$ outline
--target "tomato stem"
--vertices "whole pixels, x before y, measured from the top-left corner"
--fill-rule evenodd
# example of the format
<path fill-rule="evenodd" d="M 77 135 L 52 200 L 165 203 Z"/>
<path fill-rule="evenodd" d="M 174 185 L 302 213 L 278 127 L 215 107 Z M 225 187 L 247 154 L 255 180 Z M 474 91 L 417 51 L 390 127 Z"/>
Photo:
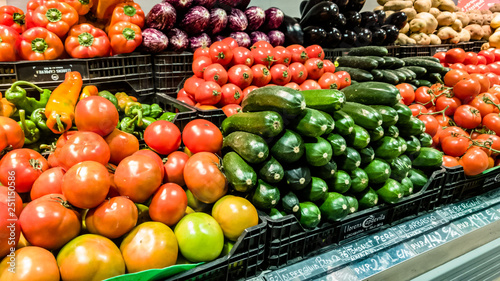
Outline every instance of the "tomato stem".
<path fill-rule="evenodd" d="M 484 95 L 483 97 L 483 101 L 487 104 L 495 105 L 494 106 L 498 108 L 500 111 L 500 105 L 497 104 L 492 101 L 488 96 Z"/>

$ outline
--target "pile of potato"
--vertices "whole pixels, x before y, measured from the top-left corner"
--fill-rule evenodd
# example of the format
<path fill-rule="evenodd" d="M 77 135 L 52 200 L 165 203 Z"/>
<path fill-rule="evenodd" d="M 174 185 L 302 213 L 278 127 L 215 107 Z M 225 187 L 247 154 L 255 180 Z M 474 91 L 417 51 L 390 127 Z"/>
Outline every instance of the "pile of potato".
<path fill-rule="evenodd" d="M 496 3 L 492 8 L 496 6 L 497 7 L 497 11 L 492 19 L 490 23 L 490 31 L 493 30 L 495 31 L 489 36 L 489 42 L 485 44 L 486 46 L 483 47 L 490 48 L 500 48 L 500 3 Z"/>

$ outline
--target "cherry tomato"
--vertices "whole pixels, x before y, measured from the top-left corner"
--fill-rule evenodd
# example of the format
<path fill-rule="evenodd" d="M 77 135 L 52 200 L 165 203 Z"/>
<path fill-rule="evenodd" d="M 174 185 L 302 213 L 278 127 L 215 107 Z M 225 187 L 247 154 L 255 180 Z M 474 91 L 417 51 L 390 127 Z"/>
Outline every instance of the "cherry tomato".
<path fill-rule="evenodd" d="M 158 153 L 163 155 L 167 155 L 174 151 L 178 150 L 180 146 L 181 142 L 181 133 L 177 126 L 170 122 L 165 120 L 159 120 L 154 122 L 145 129 L 144 135 L 144 139 L 147 145 L 152 149 Z"/>
<path fill-rule="evenodd" d="M 321 89 L 321 87 L 317 81 L 313 80 L 310 79 L 305 81 L 300 85 L 300 88 L 302 91 L 307 90 Z"/>
<path fill-rule="evenodd" d="M 217 104 L 221 107 L 222 107 L 229 104 L 240 104 L 243 97 L 241 88 L 232 83 L 228 83 L 228 84 L 223 85 L 221 89 L 221 101 Z"/>
<path fill-rule="evenodd" d="M 226 44 L 230 47 L 231 50 L 233 50 L 238 47 L 239 47 L 238 43 L 237 42 L 234 38 L 230 37 L 227 37 L 220 41 Z M 233 52 L 234 54 L 234 51 Z"/>
<path fill-rule="evenodd" d="M 138 210 L 133 201 L 123 196 L 118 196 L 106 200 L 95 208 L 89 210 L 85 218 L 86 225 L 89 232 L 94 234 L 98 234 L 108 238 L 113 239 L 120 237 L 130 231 L 135 227 L 138 219 Z"/>
<path fill-rule="evenodd" d="M 300 84 L 307 80 L 308 74 L 306 67 L 301 63 L 297 62 L 293 62 L 295 63 L 290 64 L 289 69 L 291 77 L 291 81 Z"/>
<path fill-rule="evenodd" d="M 274 60 L 273 48 L 261 47 L 257 48 L 251 49 L 251 52 L 254 57 L 255 64 L 262 64 L 269 68 L 273 65 L 275 58 Z"/>
<path fill-rule="evenodd" d="M 199 78 L 203 78 L 204 76 L 204 72 L 207 67 L 212 64 L 212 62 L 210 58 L 205 56 L 201 56 L 203 57 L 199 57 L 193 61 L 192 66 L 192 70 L 195 76 Z"/>
<path fill-rule="evenodd" d="M 310 58 L 319 58 L 322 60 L 324 59 L 325 55 L 325 54 L 322 47 L 318 45 L 312 45 L 306 48 L 306 50 L 307 56 Z"/>
<path fill-rule="evenodd" d="M 342 89 L 346 87 L 351 85 L 351 77 L 349 73 L 345 71 L 339 71 L 335 73 L 339 78 L 340 85 L 339 89 Z"/>
<path fill-rule="evenodd" d="M 196 49 L 193 55 L 193 60 L 196 60 L 197 58 L 205 56 L 210 58 L 210 48 L 209 48 L 205 46 Z"/>
<path fill-rule="evenodd" d="M 324 74 L 323 61 L 322 59 L 316 58 L 310 58 L 305 62 L 304 66 L 306 67 L 308 74 L 308 78 L 310 79 L 317 80 Z"/>
<path fill-rule="evenodd" d="M 325 71 L 325 73 L 328 72 L 335 73 L 336 68 L 334 63 L 329 60 L 323 60 L 323 67 Z"/>
<path fill-rule="evenodd" d="M 7 256 L 3 259 L 0 265 L 0 279 L 5 281 L 24 280 L 60 280 L 60 275 L 58 266 L 54 255 L 49 251 L 40 247 L 32 246 L 29 246 L 17 249 L 13 253 L 12 251 L 11 257 Z M 11 266 L 11 258 L 15 260 L 15 271 Z"/>
<path fill-rule="evenodd" d="M 213 43 L 210 47 L 210 56 L 211 60 L 215 63 L 218 63 L 224 66 L 229 64 L 231 61 L 233 57 L 233 53 L 229 45 L 224 42 L 220 41 Z"/>
<path fill-rule="evenodd" d="M 246 48 L 242 47 L 237 47 L 233 49 L 233 59 L 231 64 L 234 65 L 242 64 L 247 66 L 250 67 L 254 64 L 254 58 L 250 50 Z"/>
<path fill-rule="evenodd" d="M 436 110 L 439 111 L 446 109 L 445 112 L 446 115 L 451 116 L 455 113 L 456 109 L 462 104 L 460 100 L 457 97 L 449 98 L 445 96 L 440 96 L 436 101 Z"/>
<path fill-rule="evenodd" d="M 219 84 L 213 81 L 206 81 L 202 83 L 201 83 L 199 87 L 197 88 L 195 96 L 195 100 L 199 103 L 205 105 L 214 105 L 218 103 L 221 99 L 221 88 Z"/>
<path fill-rule="evenodd" d="M 219 168 L 219 159 L 215 154 L 207 152 L 202 152 L 192 155 L 186 163 L 184 170 L 184 179 L 187 187 L 197 199 L 205 203 L 213 203 L 226 194 L 227 190 L 227 183 L 224 175 Z"/>
<path fill-rule="evenodd" d="M 479 111 L 475 108 L 469 105 L 462 105 L 457 108 L 455 113 L 454 114 L 454 120 L 457 125 L 464 128 L 469 129 L 473 129 L 480 125 L 481 123 L 481 115 Z"/>
<path fill-rule="evenodd" d="M 300 86 L 299 84 L 298 86 L 298 84 L 294 82 L 291 82 L 283 86 L 286 87 L 297 90 L 297 91 L 301 91 Z"/>
<path fill-rule="evenodd" d="M 19 124 L 15 121 L 12 119 L 8 117 L 0 116 L 0 127 L 2 127 L 6 135 L 7 141 L 7 145 L 11 146 L 12 149 L 17 149 L 23 147 L 25 140 L 25 135 L 23 130 Z"/>
<path fill-rule="evenodd" d="M 322 89 L 338 89 L 340 82 L 338 81 L 338 77 L 333 73 L 328 72 L 324 73 L 318 81 L 318 82 Z"/>
<path fill-rule="evenodd" d="M 490 82 L 490 84 L 491 86 L 496 85 L 500 85 L 500 79 L 499 75 L 498 75 L 494 73 L 490 72 L 491 73 L 487 73 L 486 75 Z"/>
<path fill-rule="evenodd" d="M 189 122 L 185 127 L 182 133 L 182 140 L 184 144 L 192 153 L 205 152 L 210 152 L 215 153 L 219 152 L 222 147 L 223 137 L 221 131 L 212 122 L 205 120 L 200 119 L 196 119 Z"/>
<path fill-rule="evenodd" d="M 289 66 L 291 62 L 291 59 L 292 55 L 290 51 L 284 47 L 282 46 L 278 46 L 274 48 L 274 57 L 275 61 L 274 64 L 283 64 L 287 66 Z"/>
<path fill-rule="evenodd" d="M 499 133 L 500 135 L 500 117 L 498 113 L 491 113 L 489 114 L 488 114 L 484 117 L 482 122 L 485 127 L 494 132 L 498 135 Z"/>
<path fill-rule="evenodd" d="M 464 171 L 467 176 L 473 176 L 481 173 L 487 169 L 488 165 L 488 156 L 483 150 L 473 147 L 472 147 L 463 155 L 459 161 L 459 164 L 463 166 Z"/>
<path fill-rule="evenodd" d="M 437 58 L 439 59 L 441 63 L 445 62 L 446 52 L 439 52 L 435 53 L 433 57 Z"/>
<path fill-rule="evenodd" d="M 294 44 L 287 47 L 287 48 L 292 54 L 292 63 L 294 62 L 298 62 L 304 64 L 307 60 L 309 58 L 307 54 L 306 50 L 303 46 L 296 44 Z"/>
<path fill-rule="evenodd" d="M 282 64 L 276 64 L 271 67 L 270 72 L 271 72 L 272 82 L 278 85 L 282 86 L 290 82 L 291 80 L 291 75 L 289 74 L 289 70 L 287 66 Z"/>
<path fill-rule="evenodd" d="M 486 93 L 479 94 L 468 104 L 476 108 L 480 111 L 482 117 L 483 117 L 491 113 L 499 113 L 498 107 L 497 107 L 489 102 L 492 102 L 498 104 L 499 102 L 497 98 L 491 94 L 486 92 Z"/>
<path fill-rule="evenodd" d="M 252 91 L 260 87 L 255 86 L 251 85 L 253 86 L 246 87 L 243 91 L 242 93 L 243 95 L 243 99 Z"/>
<path fill-rule="evenodd" d="M 203 77 L 205 81 L 212 81 L 217 83 L 217 84 L 221 86 L 227 83 L 228 81 L 228 74 L 226 70 L 221 64 L 215 63 L 206 67 Z M 197 87 L 196 89 L 194 85 L 191 87 L 189 87 L 189 91 L 185 86 L 187 92 L 190 94 L 192 93 L 193 96 L 196 96 Z M 197 80 L 198 84 L 198 88 L 204 81 L 201 81 Z M 194 89 L 194 92 L 190 92 Z M 188 82 L 186 79 L 186 83 Z"/>
<path fill-rule="evenodd" d="M 478 55 L 478 64 L 485 64 L 487 63 L 487 59 L 482 55 Z"/>
<path fill-rule="evenodd" d="M 466 71 L 467 69 L 466 65 L 465 65 L 461 63 L 457 63 L 449 65 L 449 68 L 458 70 L 462 70 Z"/>
<path fill-rule="evenodd" d="M 469 74 L 465 71 L 464 70 L 452 69 L 445 74 L 444 79 L 445 85 L 451 87 L 455 86 L 461 80 L 469 78 Z"/>
<path fill-rule="evenodd" d="M 167 183 L 159 187 L 153 198 L 149 207 L 149 214 L 152 220 L 155 221 L 161 222 L 169 226 L 173 226 L 184 216 L 188 202 L 186 194 L 182 187 L 177 184 L 173 183 Z"/>
<path fill-rule="evenodd" d="M 196 92 L 197 88 L 201 85 L 201 83 L 205 82 L 205 80 L 197 77 L 193 75 L 194 76 L 192 76 L 185 80 L 184 84 L 184 88 L 183 88 L 188 95 L 192 97 L 195 97 Z M 208 73 L 204 73 L 205 76 Z"/>
<path fill-rule="evenodd" d="M 261 41 L 263 40 L 259 41 L 258 41 L 253 44 L 250 48 L 250 49 L 261 48 L 273 48 L 273 47 L 269 42 L 265 41 Z"/>
<path fill-rule="evenodd" d="M 180 151 L 175 151 L 168 155 L 167 160 L 163 166 L 165 173 L 165 178 L 166 182 L 175 183 L 181 186 L 185 185 L 183 173 L 184 171 L 185 164 L 190 157 L 185 153 Z"/>
<path fill-rule="evenodd" d="M 272 78 L 269 69 L 265 66 L 261 64 L 257 64 L 257 65 L 252 66 L 251 70 L 252 70 L 253 77 L 252 84 L 258 87 L 262 87 L 266 85 L 270 82 Z"/>
<path fill-rule="evenodd" d="M 492 51 L 488 50 L 481 50 L 478 54 L 478 56 L 482 56 L 486 59 L 486 63 L 484 64 L 489 64 L 495 62 L 495 55 Z"/>
<path fill-rule="evenodd" d="M 455 157 L 459 157 L 465 154 L 469 148 L 471 142 L 468 138 L 461 136 L 453 136 L 453 135 L 443 139 L 441 143 L 441 147 L 444 153 L 451 156 Z"/>
<path fill-rule="evenodd" d="M 14 187 L 16 192 L 21 193 L 29 192 L 31 189 L 33 184 L 43 172 L 45 172 L 49 167 L 48 163 L 44 157 L 34 150 L 22 148 L 24 149 L 18 149 L 11 151 L 4 156 L 0 162 L 0 183 L 5 186 Z"/>
<path fill-rule="evenodd" d="M 465 52 L 463 49 L 459 48 L 454 48 L 447 51 L 445 57 L 445 61 L 448 63 L 463 63 L 465 59 Z"/>
<path fill-rule="evenodd" d="M 415 116 L 419 115 L 421 113 L 428 113 L 428 109 L 424 106 L 420 104 L 412 104 L 408 106 L 411 110 L 412 111 L 412 115 Z"/>
<path fill-rule="evenodd" d="M 452 167 L 454 167 L 460 165 L 457 159 L 454 157 L 448 155 L 444 155 L 443 158 L 443 166 L 451 168 Z"/>
<path fill-rule="evenodd" d="M 481 72 L 478 66 L 476 65 L 468 65 L 466 66 L 466 70 L 469 74 L 476 73 L 481 73 Z"/>
<path fill-rule="evenodd" d="M 221 108 L 226 116 L 227 117 L 229 117 L 235 114 L 240 113 L 242 112 L 242 108 L 240 105 L 236 104 L 229 104 L 225 106 L 224 106 Z"/>
<path fill-rule="evenodd" d="M 30 196 L 31 200 L 34 200 L 41 197 L 46 195 L 55 193 L 62 194 L 62 179 L 64 175 L 64 170 L 60 167 L 55 167 L 50 169 L 49 169 L 42 173 L 33 184 L 32 188 L 30 192 Z"/>
<path fill-rule="evenodd" d="M 253 73 L 249 66 L 243 65 L 236 65 L 231 67 L 228 71 L 229 82 L 233 84 L 234 84 L 240 88 L 245 88 L 251 85 L 253 78 Z"/>
<path fill-rule="evenodd" d="M 410 84 L 406 83 L 401 83 L 403 84 L 398 84 L 396 87 L 399 91 L 401 95 L 403 101 L 405 105 L 410 105 L 415 99 L 415 93 L 412 86 Z"/>

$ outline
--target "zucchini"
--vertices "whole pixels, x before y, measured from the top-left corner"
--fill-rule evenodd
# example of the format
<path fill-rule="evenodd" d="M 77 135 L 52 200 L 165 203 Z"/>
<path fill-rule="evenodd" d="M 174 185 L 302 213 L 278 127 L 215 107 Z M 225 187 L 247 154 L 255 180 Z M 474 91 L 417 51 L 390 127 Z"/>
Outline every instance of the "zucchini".
<path fill-rule="evenodd" d="M 329 163 L 332 158 L 332 147 L 328 141 L 320 137 L 315 138 L 310 138 L 306 139 L 305 146 L 305 156 L 306 160 L 309 165 L 314 167 L 323 166 Z"/>
<path fill-rule="evenodd" d="M 384 128 L 381 126 L 378 127 L 372 130 L 368 130 L 369 135 L 372 142 L 375 142 L 379 140 L 384 137 L 385 133 Z"/>
<path fill-rule="evenodd" d="M 390 179 L 391 178 L 400 181 L 408 176 L 409 171 L 411 167 L 406 163 L 406 161 L 399 157 L 390 161 L 391 173 Z"/>
<path fill-rule="evenodd" d="M 422 147 L 431 147 L 433 142 L 432 136 L 427 133 L 423 132 L 425 133 L 420 134 L 419 139 L 420 142 Z"/>
<path fill-rule="evenodd" d="M 308 229 L 312 229 L 319 225 L 321 221 L 321 212 L 319 208 L 314 203 L 310 202 L 303 202 L 301 203 L 300 204 L 300 217 L 299 222 L 303 227 Z"/>
<path fill-rule="evenodd" d="M 380 66 L 379 64 L 379 68 L 384 69 L 391 69 L 395 63 L 395 59 L 396 58 L 392 57 L 385 56 L 384 58 L 383 56 L 384 62 L 384 64 Z"/>
<path fill-rule="evenodd" d="M 330 134 L 326 136 L 326 140 L 331 144 L 332 148 L 333 156 L 339 156 L 345 154 L 345 151 L 347 147 L 346 140 L 341 136 L 337 134 Z"/>
<path fill-rule="evenodd" d="M 399 202 L 403 199 L 404 193 L 404 191 L 400 183 L 395 180 L 391 179 L 388 179 L 384 185 L 376 191 L 379 198 L 383 200 L 385 202 L 390 204 L 394 204 Z"/>
<path fill-rule="evenodd" d="M 406 153 L 406 152 L 408 148 L 407 143 L 405 139 L 399 136 L 398 138 L 397 136 L 397 140 L 399 141 L 401 148 L 401 150 L 402 154 Z M 411 161 L 410 162 L 411 164 Z"/>
<path fill-rule="evenodd" d="M 421 148 L 421 146 L 420 142 L 417 137 L 413 136 L 411 136 L 406 140 L 407 148 L 406 153 L 410 155 L 415 154 L 420 152 Z"/>
<path fill-rule="evenodd" d="M 415 92 L 421 85 L 420 84 L 420 80 L 411 80 L 406 82 L 409 83 L 412 87 Z"/>
<path fill-rule="evenodd" d="M 366 189 L 366 190 L 359 194 L 357 194 L 358 203 L 360 209 L 366 209 L 371 208 L 377 205 L 378 203 L 378 194 L 370 187 Z"/>
<path fill-rule="evenodd" d="M 235 131 L 243 131 L 255 134 L 265 138 L 273 137 L 281 133 L 284 127 L 282 116 L 277 113 L 272 111 L 263 111 L 261 112 L 244 112 L 227 117 L 221 124 L 221 130 L 224 136 L 226 136 Z"/>
<path fill-rule="evenodd" d="M 362 127 L 357 125 L 354 125 L 354 129 L 352 133 L 348 135 L 345 136 L 345 140 L 348 146 L 350 146 L 356 149 L 362 149 L 366 147 L 370 142 L 371 137 L 368 131 Z"/>
<path fill-rule="evenodd" d="M 246 162 L 254 164 L 260 163 L 264 161 L 268 158 L 269 154 L 269 149 L 267 144 L 263 138 L 257 135 L 241 131 L 237 131 L 230 134 L 224 138 L 223 143 L 223 153 L 225 151 L 232 150 L 239 154 Z"/>
<path fill-rule="evenodd" d="M 405 155 L 401 155 L 399 158 L 403 160 L 410 168 L 411 170 L 412 166 L 412 162 L 410 158 L 408 157 L 410 156 Z"/>
<path fill-rule="evenodd" d="M 379 105 L 372 105 L 371 107 L 375 109 L 382 117 L 383 122 L 382 127 L 387 128 L 396 124 L 399 119 L 398 112 L 393 108 L 389 106 Z"/>
<path fill-rule="evenodd" d="M 382 125 L 382 118 L 378 112 L 369 106 L 353 102 L 347 102 L 342 110 L 344 112 L 351 116 L 351 117 L 357 125 L 364 127 L 366 129 L 374 129 L 377 127 Z"/>
<path fill-rule="evenodd" d="M 399 156 L 402 152 L 401 148 L 400 143 L 397 139 L 390 137 L 386 136 L 376 143 L 374 147 L 375 151 L 375 157 L 387 160 L 393 159 Z"/>
<path fill-rule="evenodd" d="M 299 190 L 303 189 L 310 183 L 311 179 L 311 173 L 309 167 L 305 166 L 297 166 L 299 167 L 295 167 L 285 170 L 284 173 L 284 177 L 285 181 L 284 181 L 289 189 L 294 190 Z"/>
<path fill-rule="evenodd" d="M 334 192 L 344 193 L 348 191 L 351 186 L 351 179 L 350 175 L 346 172 L 342 170 L 340 170 L 335 173 L 334 178 L 330 179 L 326 181 L 328 185 L 330 191 L 336 191 Z"/>
<path fill-rule="evenodd" d="M 334 175 L 337 170 L 337 164 L 332 159 L 329 163 L 323 166 L 317 167 L 316 167 L 311 171 L 313 176 L 318 177 L 324 179 L 329 179 L 333 178 Z"/>
<path fill-rule="evenodd" d="M 300 191 L 299 194 L 301 198 L 302 199 L 306 201 L 320 202 L 327 198 L 326 197 L 328 190 L 328 186 L 326 182 L 322 179 L 317 177 L 312 177 L 310 184 L 305 188 Z"/>
<path fill-rule="evenodd" d="M 354 213 L 358 210 L 359 206 L 358 200 L 352 195 L 344 195 L 348 202 L 349 206 L 349 212 L 350 214 Z"/>
<path fill-rule="evenodd" d="M 346 71 L 351 77 L 352 81 L 351 80 L 351 85 L 360 83 L 361 82 L 373 81 L 374 79 L 373 75 L 368 71 L 362 69 L 350 67 L 338 67 L 337 66 L 336 71 Z M 354 83 L 352 82 L 357 81 L 359 83 Z"/>
<path fill-rule="evenodd" d="M 280 192 L 278 188 L 267 183 L 259 179 L 257 187 L 254 192 L 252 196 L 252 203 L 255 207 L 260 209 L 267 210 L 275 207 L 279 203 L 280 199 Z"/>
<path fill-rule="evenodd" d="M 340 67 L 346 66 L 365 70 L 370 70 L 374 69 L 378 67 L 378 61 L 370 58 L 355 56 L 343 56 L 341 57 L 337 57 L 336 61 L 337 61 Z"/>
<path fill-rule="evenodd" d="M 382 71 L 378 69 L 374 69 L 372 70 L 371 71 L 372 76 L 373 74 L 374 81 L 387 82 L 385 81 L 384 80 L 384 76 Z"/>
<path fill-rule="evenodd" d="M 391 169 L 389 164 L 385 161 L 381 159 L 375 158 L 373 161 L 364 168 L 365 171 L 368 176 L 370 184 L 371 183 L 378 184 L 385 183 L 389 178 L 391 174 Z"/>
<path fill-rule="evenodd" d="M 271 155 L 281 163 L 293 163 L 299 160 L 303 155 L 305 151 L 304 141 L 300 135 L 292 131 L 287 129 L 284 133 L 272 146 L 270 151 Z"/>
<path fill-rule="evenodd" d="M 224 168 L 224 173 L 229 185 L 239 192 L 247 192 L 251 190 L 257 183 L 257 175 L 251 166 L 246 163 L 236 152 L 230 152 L 225 154 L 222 160 L 222 164 Z"/>
<path fill-rule="evenodd" d="M 438 168 L 442 165 L 444 153 L 436 149 L 429 147 L 425 147 L 420 150 L 420 152 L 417 157 L 413 159 L 412 164 L 412 166 L 419 168 Z"/>
<path fill-rule="evenodd" d="M 366 105 L 382 105 L 393 106 L 401 101 L 401 96 L 399 90 L 394 86 L 386 83 L 380 82 L 367 82 L 361 83 L 355 85 L 351 85 L 343 89 L 342 90 L 348 102 L 355 102 L 360 103 Z"/>
<path fill-rule="evenodd" d="M 410 119 L 408 123 L 402 124 L 399 126 L 400 136 L 404 137 L 417 136 L 425 132 L 425 124 L 424 122 L 417 118 L 412 116 Z"/>
<path fill-rule="evenodd" d="M 319 90 L 307 90 L 301 91 L 305 99 L 306 105 L 309 109 L 310 108 L 330 113 L 332 113 L 341 109 L 346 101 L 344 93 L 338 90 L 332 89 L 323 89 Z"/>
<path fill-rule="evenodd" d="M 399 83 L 403 83 L 407 81 L 405 80 L 409 80 L 407 76 L 402 72 L 398 70 L 387 70 L 390 72 L 394 74 L 398 77 L 399 81 Z"/>
<path fill-rule="evenodd" d="M 333 117 L 335 121 L 335 125 L 334 132 L 344 136 L 350 134 L 353 130 L 354 125 L 355 125 L 354 121 L 350 115 L 346 113 L 341 111 L 338 111 L 334 113 L 332 117 Z"/>
<path fill-rule="evenodd" d="M 337 157 L 336 160 L 339 169 L 348 171 L 352 171 L 358 168 L 361 164 L 361 157 L 359 153 L 356 149 L 349 147 L 347 147 L 346 152 L 346 154 Z"/>
<path fill-rule="evenodd" d="M 260 165 L 258 171 L 258 176 L 265 181 L 272 184 L 280 182 L 283 179 L 284 175 L 284 170 L 281 164 L 272 156 L 270 156 L 267 160 Z"/>
<path fill-rule="evenodd" d="M 397 138 L 399 137 L 399 129 L 395 126 L 391 126 L 387 128 L 385 132 L 385 135 L 390 137 Z"/>
<path fill-rule="evenodd" d="M 288 214 L 296 214 L 300 211 L 299 200 L 297 196 L 292 191 L 288 191 L 284 196 L 281 196 L 281 200 L 280 200 L 283 211 Z"/>
<path fill-rule="evenodd" d="M 343 195 L 336 192 L 329 192 L 327 196 L 325 201 L 321 204 L 320 208 L 321 214 L 328 222 L 333 222 L 341 220 L 349 214 L 349 210 L 348 206 L 349 204 L 347 200 Z"/>
<path fill-rule="evenodd" d="M 443 71 L 444 67 L 438 62 L 432 61 L 433 60 L 424 59 L 416 57 L 411 57 L 413 58 L 405 58 L 401 59 L 405 64 L 407 66 L 418 66 L 426 68 L 428 73 L 439 73 Z"/>
<path fill-rule="evenodd" d="M 388 55 L 388 51 L 387 48 L 379 46 L 365 46 L 361 47 L 358 47 L 350 49 L 348 56 L 371 56 L 384 57 Z"/>
<path fill-rule="evenodd" d="M 288 127 L 303 136 L 310 137 L 318 137 L 322 135 L 326 132 L 329 127 L 329 123 L 327 118 L 319 111 L 314 109 L 306 108 L 301 115 L 300 115 L 295 119 L 292 122 Z"/>
<path fill-rule="evenodd" d="M 284 117 L 291 117 L 299 115 L 306 107 L 305 99 L 299 91 L 287 87 L 271 86 L 256 89 L 247 95 L 242 101 L 241 105 L 244 112 L 267 111 L 274 111 L 280 114 Z"/>
<path fill-rule="evenodd" d="M 369 146 L 359 151 L 359 152 L 361 159 L 361 163 L 362 165 L 366 165 L 373 161 L 375 157 L 375 153 L 373 148 L 370 146 Z"/>
<path fill-rule="evenodd" d="M 383 76 L 381 80 L 381 82 L 384 82 L 392 85 L 396 85 L 399 84 L 400 80 L 400 78 L 390 70 L 380 70 Z"/>
<path fill-rule="evenodd" d="M 418 192 L 419 191 L 427 184 L 428 178 L 423 171 L 417 169 L 411 168 L 409 172 L 408 178 L 410 179 L 413 184 L 413 188 L 414 192 Z"/>
<path fill-rule="evenodd" d="M 329 134 L 334 130 L 335 126 L 335 121 L 331 115 L 325 112 L 321 111 L 318 111 L 323 114 L 326 119 L 328 123 L 327 129 L 326 130 L 324 134 L 325 135 Z"/>
<path fill-rule="evenodd" d="M 275 208 L 271 208 L 271 211 L 270 209 L 269 214 L 270 218 L 274 220 L 279 219 L 285 216 L 280 211 Z M 286 216 L 286 213 L 285 214 Z"/>
<path fill-rule="evenodd" d="M 403 125 L 411 121 L 410 120 L 410 119 L 413 115 L 411 109 L 407 106 L 403 104 L 399 103 L 395 105 L 391 108 L 395 109 L 398 115 L 398 118 L 397 125 Z"/>
<path fill-rule="evenodd" d="M 412 194 L 413 194 L 413 183 L 408 177 L 404 177 L 400 182 L 403 189 L 404 195 L 404 196 L 408 196 Z"/>
<path fill-rule="evenodd" d="M 415 78 L 419 78 L 423 76 L 427 73 L 427 69 L 423 67 L 417 66 L 405 66 L 404 68 L 408 69 L 415 73 L 417 77 Z"/>
<path fill-rule="evenodd" d="M 351 179 L 351 185 L 350 190 L 357 193 L 361 192 L 367 188 L 369 183 L 369 179 L 368 176 L 364 170 L 360 168 L 358 168 L 353 171 L 352 171 L 350 175 Z"/>

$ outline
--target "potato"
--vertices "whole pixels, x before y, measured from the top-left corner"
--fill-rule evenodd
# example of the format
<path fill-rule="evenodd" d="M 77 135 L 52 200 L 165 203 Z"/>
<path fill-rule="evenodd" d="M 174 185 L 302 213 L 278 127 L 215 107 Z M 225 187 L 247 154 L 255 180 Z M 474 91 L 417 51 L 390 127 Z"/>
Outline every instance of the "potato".
<path fill-rule="evenodd" d="M 473 24 L 482 25 L 483 21 L 483 16 L 481 14 L 473 13 L 469 13 L 468 18 L 469 16 L 469 25 Z"/>
<path fill-rule="evenodd" d="M 488 9 L 493 13 L 498 12 L 500 12 L 500 3 L 497 3 L 495 4 Z"/>
<path fill-rule="evenodd" d="M 463 12 L 457 12 L 456 15 L 457 15 L 457 19 L 459 19 L 462 23 L 462 27 L 464 27 L 468 25 L 469 23 L 469 18 L 467 14 Z"/>
<path fill-rule="evenodd" d="M 493 18 L 493 14 L 483 14 L 485 15 L 481 15 L 483 16 L 483 20 L 482 25 L 490 25 L 491 22 Z"/>
<path fill-rule="evenodd" d="M 410 38 L 406 35 L 402 33 L 399 33 L 398 38 L 395 42 L 396 45 L 416 45 L 416 41 L 414 39 Z"/>
<path fill-rule="evenodd" d="M 436 29 L 438 25 L 436 18 L 429 13 L 422 12 L 424 13 L 418 13 L 414 20 L 418 19 L 420 20 L 424 20 L 425 24 L 425 27 L 419 31 L 428 34 L 433 34 Z M 410 30 L 412 30 L 413 32 L 411 22 L 410 25 Z"/>
<path fill-rule="evenodd" d="M 471 40 L 481 40 L 484 35 L 484 32 L 481 26 L 476 24 L 471 24 L 473 25 L 469 25 L 464 28 L 465 29 L 469 31 L 471 38 Z"/>
<path fill-rule="evenodd" d="M 405 23 L 407 24 L 400 30 L 400 33 L 405 33 L 405 34 L 409 32 L 410 28 L 409 23 Z"/>
<path fill-rule="evenodd" d="M 438 8 L 431 8 L 429 12 L 432 15 L 436 18 L 438 17 L 441 12 Z"/>
<path fill-rule="evenodd" d="M 441 27 L 438 31 L 437 35 L 442 41 L 445 40 L 454 40 L 454 41 L 458 40 L 458 42 L 455 43 L 458 43 L 459 41 L 460 39 L 458 33 L 450 27 Z"/>
<path fill-rule="evenodd" d="M 416 10 L 413 8 L 406 8 L 400 11 L 403 12 L 407 15 L 407 16 L 408 19 L 406 20 L 410 21 L 415 18 L 415 17 L 417 14 Z"/>
<path fill-rule="evenodd" d="M 460 32 L 462 31 L 463 25 L 462 27 L 462 22 L 458 19 L 456 19 L 454 23 L 451 26 L 455 31 Z"/>
<path fill-rule="evenodd" d="M 417 45 L 429 45 L 431 40 L 429 36 L 427 34 L 423 33 L 414 33 L 410 35 L 410 38 L 415 40 Z"/>
<path fill-rule="evenodd" d="M 417 18 L 410 21 L 409 26 L 409 30 L 412 32 L 420 32 L 425 29 L 426 29 L 426 21 L 423 19 L 417 19 Z"/>
<path fill-rule="evenodd" d="M 423 12 L 429 12 L 432 6 L 432 1 L 430 0 L 416 0 L 414 3 L 414 8 L 418 13 Z"/>
<path fill-rule="evenodd" d="M 497 15 L 496 14 L 492 20 L 491 20 L 490 24 L 491 28 L 496 29 L 500 27 L 500 14 Z"/>
<path fill-rule="evenodd" d="M 433 45 L 440 45 L 441 43 L 441 39 L 435 34 L 431 34 L 429 35 L 430 39 L 430 44 Z"/>
<path fill-rule="evenodd" d="M 470 41 L 470 34 L 468 30 L 464 29 L 463 28 L 461 32 L 459 32 L 460 43 L 461 42 L 466 42 Z"/>
<path fill-rule="evenodd" d="M 481 46 L 481 50 L 487 50 L 491 48 L 490 44 L 491 43 L 487 42 L 485 43 Z"/>
<path fill-rule="evenodd" d="M 481 14 L 481 11 L 476 9 L 477 10 L 470 10 L 466 13 L 480 14 Z"/>
<path fill-rule="evenodd" d="M 455 13 L 447 12 L 443 12 L 437 16 L 439 17 L 435 18 L 437 19 L 439 27 L 440 26 L 448 26 L 452 25 L 455 21 L 456 19 L 456 15 Z"/>
<path fill-rule="evenodd" d="M 393 0 L 390 1 L 384 4 L 384 10 L 389 11 L 399 11 L 406 8 L 411 8 L 413 7 L 413 3 L 409 1 Z"/>
<path fill-rule="evenodd" d="M 480 10 L 481 14 L 486 15 L 484 14 L 488 15 L 486 14 L 491 14 L 493 13 L 489 10 Z"/>
<path fill-rule="evenodd" d="M 431 0 L 431 6 L 434 8 L 436 8 L 440 6 L 442 1 L 443 0 Z"/>
<path fill-rule="evenodd" d="M 392 0 L 377 0 L 377 3 L 382 6 L 386 4 L 388 2 Z"/>
<path fill-rule="evenodd" d="M 482 40 L 489 40 L 489 38 L 492 34 L 493 32 L 490 26 L 488 25 L 483 25 L 482 27 L 484 34 L 482 38 Z"/>
<path fill-rule="evenodd" d="M 455 6 L 456 6 L 453 0 L 442 0 L 441 3 L 438 8 L 442 11 L 446 11 L 453 12 L 455 11 Z"/>

